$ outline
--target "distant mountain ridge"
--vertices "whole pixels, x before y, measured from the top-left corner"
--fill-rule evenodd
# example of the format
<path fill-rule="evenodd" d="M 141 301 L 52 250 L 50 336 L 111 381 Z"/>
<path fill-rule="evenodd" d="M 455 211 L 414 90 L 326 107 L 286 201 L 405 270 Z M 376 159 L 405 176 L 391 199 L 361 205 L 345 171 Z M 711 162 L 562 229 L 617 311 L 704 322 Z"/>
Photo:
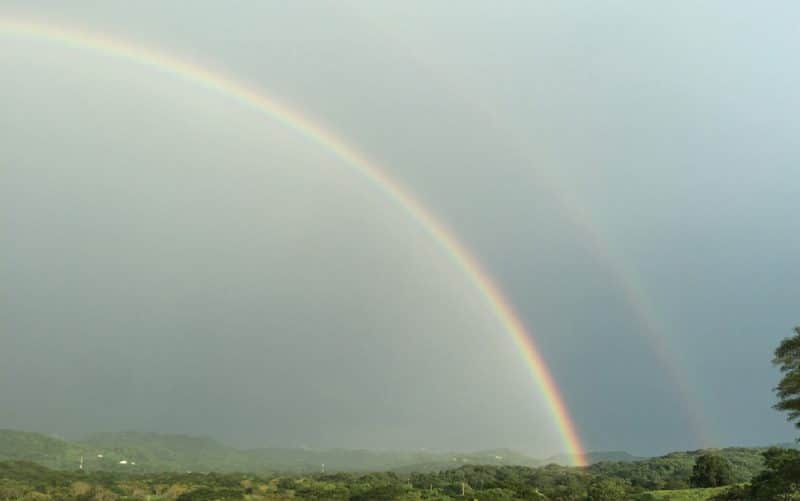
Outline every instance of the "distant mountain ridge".
<path fill-rule="evenodd" d="M 224 445 L 210 438 L 185 435 L 138 432 L 112 432 L 94 433 L 79 441 L 72 442 L 39 433 L 0 429 L 0 460 L 28 460 L 55 469 L 77 469 L 82 457 L 86 470 L 154 472 L 164 471 L 231 472 L 288 472 L 303 473 L 345 471 L 359 472 L 378 471 L 431 471 L 454 468 L 467 464 L 486 464 L 536 466 L 543 462 L 515 451 L 501 449 L 463 453 L 416 451 L 373 451 L 369 450 L 266 448 L 243 450 Z"/>
<path fill-rule="evenodd" d="M 48 436 L 40 433 L 1 429 L 0 434 L 0 459 L 5 460 L 23 460 L 32 461 L 51 468 L 63 469 L 68 466 L 67 457 L 71 460 L 72 469 L 78 464 L 73 460 L 79 460 L 80 456 L 86 453 L 85 449 L 60 439 Z"/>
<path fill-rule="evenodd" d="M 631 462 L 649 459 L 648 457 L 635 456 L 625 451 L 592 451 L 584 454 L 584 458 L 588 464 L 592 464 L 602 462 Z M 564 454 L 548 457 L 544 462 L 562 465 L 567 465 L 571 463 L 571 456 Z"/>
<path fill-rule="evenodd" d="M 352 472 L 393 471 L 398 473 L 425 472 L 450 469 L 472 464 L 490 465 L 541 466 L 549 464 L 570 464 L 570 458 L 563 454 L 540 460 L 510 449 L 498 449 L 473 452 L 385 451 L 339 449 L 313 449 L 267 448 L 243 450 L 224 445 L 210 438 L 186 435 L 137 432 L 116 432 L 94 433 L 79 441 L 68 441 L 40 433 L 11 430 L 0 430 L 0 460 L 28 460 L 54 469 L 69 470 L 78 469 L 82 456 L 86 470 L 125 471 L 147 473 L 167 471 L 182 472 L 251 472 L 256 473 L 277 472 L 298 473 L 331 472 Z M 682 468 L 690 468 L 700 451 L 676 452 L 657 458 L 641 458 L 622 451 L 597 451 L 586 453 L 587 462 L 595 468 L 607 464 L 620 465 L 613 468 L 626 468 L 624 464 L 665 461 L 680 462 Z M 728 448 L 719 450 L 737 466 L 750 470 L 760 459 L 759 452 L 764 448 Z"/>

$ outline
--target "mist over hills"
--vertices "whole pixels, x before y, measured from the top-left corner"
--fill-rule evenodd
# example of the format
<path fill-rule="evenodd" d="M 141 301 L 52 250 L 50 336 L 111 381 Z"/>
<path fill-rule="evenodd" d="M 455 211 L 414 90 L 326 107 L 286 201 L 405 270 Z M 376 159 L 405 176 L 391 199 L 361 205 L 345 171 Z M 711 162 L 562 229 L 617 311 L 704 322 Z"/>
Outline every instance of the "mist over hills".
<path fill-rule="evenodd" d="M 569 465 L 569 456 L 561 455 L 543 459 L 533 458 L 513 450 L 499 449 L 470 452 L 409 451 L 387 450 L 261 448 L 243 450 L 227 446 L 210 438 L 186 435 L 137 432 L 113 432 L 93 433 L 78 441 L 69 441 L 39 433 L 4 429 L 0 431 L 0 460 L 27 460 L 58 470 L 76 470 L 83 456 L 85 470 L 120 471 L 135 473 L 171 472 L 275 472 L 298 473 L 345 472 L 393 471 L 397 473 L 428 472 L 458 468 L 467 465 L 506 465 L 536 467 L 551 464 Z M 624 451 L 600 451 L 587 453 L 587 460 L 593 469 L 616 471 L 622 469 L 658 467 L 666 465 L 673 469 L 690 471 L 696 457 L 704 451 L 673 452 L 658 458 L 645 458 L 632 455 Z M 761 467 L 760 452 L 765 449 L 737 447 L 717 450 L 732 463 L 742 478 L 746 478 Z"/>
<path fill-rule="evenodd" d="M 83 455 L 85 469 L 92 470 L 155 472 L 167 471 L 266 472 L 290 472 L 351 471 L 357 472 L 378 471 L 431 471 L 458 467 L 467 464 L 485 464 L 539 466 L 546 462 L 511 450 L 501 449 L 472 452 L 386 451 L 339 449 L 299 449 L 272 447 L 243 450 L 224 445 L 210 438 L 185 435 L 136 432 L 115 432 L 93 433 L 78 441 L 69 441 L 39 433 L 11 430 L 0 430 L 0 460 L 29 460 L 54 469 L 76 469 Z"/>
<path fill-rule="evenodd" d="M 633 455 L 625 451 L 592 451 L 585 454 L 584 458 L 588 464 L 604 462 L 630 462 L 648 459 L 649 457 Z M 561 454 L 547 457 L 543 462 L 546 464 L 553 464 L 566 465 L 571 464 L 570 456 L 565 454 Z"/>
<path fill-rule="evenodd" d="M 774 457 L 797 457 L 799 452 L 788 448 L 738 447 L 674 452 L 653 458 L 638 458 L 624 451 L 588 452 L 586 468 L 557 464 L 563 455 L 541 460 L 507 449 L 466 452 L 265 448 L 244 450 L 230 447 L 209 438 L 186 435 L 133 432 L 96 432 L 78 441 L 69 441 L 39 433 L 0 429 L 0 487 L 9 498 L 29 499 L 25 495 L 52 495 L 54 499 L 88 499 L 87 492 L 101 495 L 92 499 L 194 499 L 352 499 L 362 501 L 378 499 L 588 499 L 630 500 L 677 499 L 707 500 L 720 493 L 745 496 L 730 499 L 751 501 L 750 493 L 774 473 Z M 715 459 L 726 476 L 723 485 L 697 485 L 697 466 Z M 585 497 L 596 492 L 600 485 L 615 489 L 615 497 Z"/>

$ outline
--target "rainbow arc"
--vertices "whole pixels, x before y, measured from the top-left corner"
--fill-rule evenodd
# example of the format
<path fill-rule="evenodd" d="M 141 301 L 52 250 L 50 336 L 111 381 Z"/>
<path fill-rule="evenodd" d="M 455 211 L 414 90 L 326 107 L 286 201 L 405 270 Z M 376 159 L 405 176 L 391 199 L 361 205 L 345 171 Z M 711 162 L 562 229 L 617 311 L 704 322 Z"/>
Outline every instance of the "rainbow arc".
<path fill-rule="evenodd" d="M 255 110 L 304 136 L 310 141 L 323 148 L 366 178 L 395 203 L 429 235 L 464 273 L 475 287 L 516 345 L 533 379 L 545 398 L 549 412 L 559 431 L 561 441 L 576 466 L 586 466 L 585 453 L 575 426 L 557 386 L 532 337 L 490 276 L 447 227 L 378 165 L 331 132 L 261 91 L 248 86 L 220 73 L 172 56 L 166 53 L 102 35 L 36 22 L 0 18 L 0 34 L 29 37 L 79 49 L 95 51 L 158 71 L 214 91 L 225 97 Z"/>

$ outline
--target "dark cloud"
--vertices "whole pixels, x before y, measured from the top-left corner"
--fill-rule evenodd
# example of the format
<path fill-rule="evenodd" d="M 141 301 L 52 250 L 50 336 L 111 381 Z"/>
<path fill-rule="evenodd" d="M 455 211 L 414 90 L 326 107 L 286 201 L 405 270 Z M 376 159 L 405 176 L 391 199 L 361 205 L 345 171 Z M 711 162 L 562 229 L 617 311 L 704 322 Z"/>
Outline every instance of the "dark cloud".
<path fill-rule="evenodd" d="M 567 4 L 486 9 L 479 4 L 439 5 L 264 6 L 220 11 L 217 5 L 193 2 L 191 9 L 159 5 L 9 6 L 2 14 L 44 18 L 145 42 L 233 74 L 324 123 L 381 164 L 447 223 L 487 267 L 532 330 L 589 448 L 651 453 L 703 445 L 760 444 L 788 440 L 793 432 L 770 407 L 777 374 L 769 365 L 771 350 L 796 322 L 798 233 L 793 226 L 797 174 L 793 99 L 799 74 L 788 65 L 797 36 L 786 13 L 722 5 L 649 7 Z M 459 448 L 515 446 L 544 456 L 562 448 L 544 403 L 510 341 L 462 271 L 407 215 L 365 180 L 312 141 L 233 102 L 173 77 L 98 54 L 0 33 L 1 94 L 0 273 L 0 426 L 77 434 L 97 430 L 134 429 L 204 433 L 238 445 Z M 678 380 L 692 389 L 689 401 Z"/>

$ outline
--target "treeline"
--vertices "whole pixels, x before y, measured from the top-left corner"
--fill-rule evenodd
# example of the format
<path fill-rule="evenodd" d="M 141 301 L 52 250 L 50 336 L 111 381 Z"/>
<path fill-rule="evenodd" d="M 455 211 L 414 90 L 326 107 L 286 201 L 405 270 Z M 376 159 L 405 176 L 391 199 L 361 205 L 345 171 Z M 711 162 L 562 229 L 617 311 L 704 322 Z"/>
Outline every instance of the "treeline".
<path fill-rule="evenodd" d="M 764 469 L 764 454 L 768 448 L 727 448 L 716 450 L 702 450 L 686 452 L 676 452 L 661 457 L 635 462 L 603 462 L 591 465 L 587 470 L 596 476 L 622 479 L 633 486 L 648 490 L 685 489 L 692 487 L 691 478 L 697 459 L 703 455 L 711 453 L 724 459 L 729 465 L 731 473 L 731 483 L 741 483 L 748 482 Z"/>
<path fill-rule="evenodd" d="M 585 499 L 592 480 L 591 475 L 578 469 L 555 466 L 541 468 L 478 466 L 468 466 L 436 474 L 420 474 L 404 478 L 392 472 L 359 475 L 347 473 L 308 476 L 286 475 L 272 477 L 237 474 L 164 473 L 141 476 L 117 472 L 68 472 L 52 470 L 30 462 L 2 462 L 0 466 L 0 499 L 80 500 L 115 501 L 123 499 L 150 500 L 229 500 L 240 499 L 263 500 L 303 499 L 322 500 L 445 500 L 468 499 L 493 500 L 534 499 L 572 500 Z"/>
<path fill-rule="evenodd" d="M 231 500 L 238 499 L 261 500 L 307 499 L 318 500 L 510 500 L 613 501 L 654 499 L 648 486 L 659 463 L 652 463 L 653 469 L 642 468 L 614 469 L 611 463 L 588 468 L 578 468 L 553 465 L 535 468 L 520 466 L 472 465 L 433 473 L 418 473 L 402 476 L 392 472 L 360 474 L 346 473 L 308 475 L 265 475 L 202 473 L 165 473 L 141 475 L 121 472 L 93 472 L 52 470 L 31 462 L 0 462 L 0 499 L 77 500 L 115 501 L 124 499 L 135 500 Z M 665 471 L 664 478 L 676 478 L 681 471 L 680 485 L 688 485 L 697 473 L 681 469 Z M 724 483 L 733 483 L 733 477 L 729 472 Z"/>
<path fill-rule="evenodd" d="M 746 482 L 764 475 L 763 449 L 729 448 L 715 451 L 682 452 L 635 462 L 604 462 L 581 468 L 552 465 L 541 467 L 466 464 L 457 468 L 402 474 L 396 472 L 309 474 L 285 472 L 259 475 L 235 473 L 136 473 L 131 469 L 75 471 L 52 470 L 30 461 L 0 462 L 0 499 L 75 499 L 109 501 L 124 499 L 175 500 L 180 499 L 249 499 L 253 500 L 294 499 L 380 500 L 449 499 L 505 500 L 526 499 L 555 500 L 652 500 L 650 491 L 736 484 Z M 698 480 L 697 464 L 700 457 L 717 459 L 714 463 L 724 467 L 724 475 L 709 474 L 717 480 Z M 202 444 L 190 441 L 185 444 L 195 450 Z"/>

